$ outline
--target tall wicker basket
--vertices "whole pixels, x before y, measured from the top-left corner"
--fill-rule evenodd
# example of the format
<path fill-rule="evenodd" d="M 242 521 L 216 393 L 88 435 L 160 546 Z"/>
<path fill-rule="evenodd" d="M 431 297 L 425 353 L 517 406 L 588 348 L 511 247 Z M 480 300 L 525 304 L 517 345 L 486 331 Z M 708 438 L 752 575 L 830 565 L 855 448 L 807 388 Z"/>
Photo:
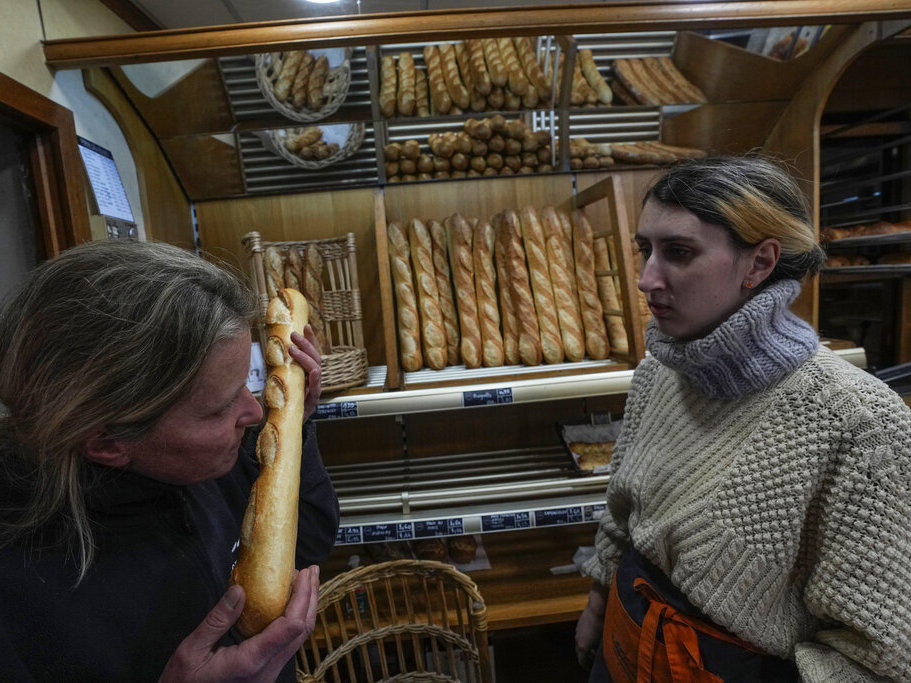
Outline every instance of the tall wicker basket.
<path fill-rule="evenodd" d="M 259 316 L 258 327 L 260 342 L 264 347 L 266 341 L 264 320 L 268 302 L 263 256 L 265 249 L 273 246 L 283 250 L 299 249 L 315 243 L 323 259 L 322 294 L 322 313 L 329 349 L 323 350 L 321 382 L 324 394 L 365 384 L 369 372 L 362 325 L 362 314 L 357 275 L 355 238 L 353 232 L 341 237 L 317 240 L 272 242 L 263 241 L 258 232 L 250 232 L 241 239 L 249 254 L 251 272 L 259 303 Z"/>

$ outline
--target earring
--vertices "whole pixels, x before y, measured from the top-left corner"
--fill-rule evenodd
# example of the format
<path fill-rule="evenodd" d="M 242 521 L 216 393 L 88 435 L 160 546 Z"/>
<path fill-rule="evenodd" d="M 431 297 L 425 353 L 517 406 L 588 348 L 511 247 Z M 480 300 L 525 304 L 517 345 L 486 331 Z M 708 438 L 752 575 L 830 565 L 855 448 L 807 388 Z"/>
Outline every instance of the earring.
<path fill-rule="evenodd" d="M 745 284 L 746 288 L 752 288 L 753 286 L 752 282 L 748 280 Z"/>

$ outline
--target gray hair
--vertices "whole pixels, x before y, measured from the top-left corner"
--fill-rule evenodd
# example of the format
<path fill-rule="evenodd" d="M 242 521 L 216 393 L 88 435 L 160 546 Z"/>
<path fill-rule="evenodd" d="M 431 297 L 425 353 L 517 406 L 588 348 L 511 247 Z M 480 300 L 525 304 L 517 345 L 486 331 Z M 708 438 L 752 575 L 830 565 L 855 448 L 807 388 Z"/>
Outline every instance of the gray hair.
<path fill-rule="evenodd" d="M 763 284 L 767 285 L 782 279 L 799 279 L 817 272 L 826 258 L 818 242 L 806 200 L 791 175 L 771 159 L 755 154 L 743 156 L 722 156 L 684 161 L 672 166 L 647 192 L 643 202 L 654 199 L 664 204 L 685 209 L 706 222 L 726 228 L 733 244 L 743 250 L 768 238 L 775 238 L 781 243 L 781 255 L 773 271 Z"/>
<path fill-rule="evenodd" d="M 106 241 L 88 243 L 71 249 L 37 267 L 0 311 L 0 399 L 10 414 L 0 418 L 0 475 L 26 484 L 25 502 L 13 511 L 5 504 L 0 523 L 0 547 L 30 533 L 38 533 L 51 520 L 62 521 L 65 540 L 78 560 L 81 580 L 91 563 L 95 547 L 84 504 L 84 443 L 97 432 L 119 439 L 137 439 L 147 432 L 188 388 L 213 343 L 233 337 L 249 327 L 255 313 L 255 299 L 249 288 L 236 276 L 180 248 L 161 243 Z"/>

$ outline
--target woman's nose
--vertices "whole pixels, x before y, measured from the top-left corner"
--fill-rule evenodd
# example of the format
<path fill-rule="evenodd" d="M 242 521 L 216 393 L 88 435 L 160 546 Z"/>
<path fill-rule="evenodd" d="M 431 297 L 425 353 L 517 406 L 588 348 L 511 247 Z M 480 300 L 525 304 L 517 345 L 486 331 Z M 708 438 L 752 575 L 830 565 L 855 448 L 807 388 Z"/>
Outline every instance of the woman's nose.
<path fill-rule="evenodd" d="M 655 258 L 646 259 L 641 268 L 638 289 L 645 293 L 659 289 L 663 287 L 663 277 L 660 271 L 660 267 Z"/>
<path fill-rule="evenodd" d="M 257 424 L 262 421 L 264 413 L 261 404 L 246 386 L 243 390 L 243 399 L 245 402 L 244 409 L 241 414 L 238 421 L 244 427 Z"/>

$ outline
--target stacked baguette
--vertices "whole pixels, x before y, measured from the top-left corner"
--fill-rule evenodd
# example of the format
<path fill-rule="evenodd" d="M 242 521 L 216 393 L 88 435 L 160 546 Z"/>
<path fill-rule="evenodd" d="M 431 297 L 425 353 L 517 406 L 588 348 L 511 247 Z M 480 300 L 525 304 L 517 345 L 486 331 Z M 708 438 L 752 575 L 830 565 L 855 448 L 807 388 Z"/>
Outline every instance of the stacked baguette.
<path fill-rule="evenodd" d="M 304 160 L 324 160 L 339 151 L 339 143 L 327 143 L 322 139 L 323 133 L 322 129 L 316 125 L 308 127 L 288 129 L 284 143 L 287 150 Z"/>
<path fill-rule="evenodd" d="M 704 93 L 680 72 L 670 57 L 649 57 L 645 58 L 625 59 L 614 60 L 613 71 L 615 78 L 613 85 L 618 97 L 628 104 L 654 106 L 674 104 L 701 104 L 707 101 Z"/>
<path fill-rule="evenodd" d="M 425 149 L 417 139 L 390 143 L 383 148 L 387 182 L 504 175 L 527 174 L 552 171 L 551 135 L 543 130 L 532 131 L 520 120 L 508 120 L 500 114 L 484 119 L 468 119 L 460 132 L 430 133 Z"/>
<path fill-rule="evenodd" d="M 462 364 L 468 368 L 555 363 L 607 358 L 611 351 L 628 352 L 628 346 L 614 273 L 604 237 L 595 238 L 591 225 L 581 210 L 568 214 L 551 207 L 537 209 L 529 205 L 519 210 L 507 210 L 488 219 L 468 218 L 456 213 L 440 221 L 414 219 L 387 225 L 388 251 L 392 273 L 401 366 L 407 372 Z"/>
<path fill-rule="evenodd" d="M 671 164 L 684 159 L 706 157 L 706 152 L 699 149 L 669 145 L 655 141 L 641 141 L 626 143 L 592 143 L 580 136 L 570 139 L 570 170 L 596 170 L 612 167 L 615 163 L 632 164 L 664 165 Z"/>
<path fill-rule="evenodd" d="M 300 247 L 296 246 L 281 247 L 271 245 L 265 249 L 263 256 L 264 272 L 267 297 L 274 299 L 282 288 L 294 289 L 301 292 L 309 305 L 309 323 L 315 334 L 320 352 L 324 354 L 331 351 L 324 320 L 322 275 L 323 271 L 323 259 L 318 246 L 311 242 Z"/>
<path fill-rule="evenodd" d="M 551 81 L 545 73 L 537 57 L 533 38 L 525 37 L 470 40 L 458 43 L 443 43 L 424 47 L 421 55 L 422 65 L 417 64 L 412 53 L 403 51 L 395 55 L 384 55 L 380 61 L 380 82 L 379 109 L 385 118 L 457 114 L 467 111 L 513 111 L 551 106 L 552 94 Z"/>
<path fill-rule="evenodd" d="M 307 50 L 281 52 L 281 60 L 276 79 L 273 83 L 273 92 L 277 100 L 288 105 L 297 110 L 318 110 L 325 104 L 326 96 L 324 90 L 329 72 L 328 58 L 324 55 L 316 58 Z"/>

